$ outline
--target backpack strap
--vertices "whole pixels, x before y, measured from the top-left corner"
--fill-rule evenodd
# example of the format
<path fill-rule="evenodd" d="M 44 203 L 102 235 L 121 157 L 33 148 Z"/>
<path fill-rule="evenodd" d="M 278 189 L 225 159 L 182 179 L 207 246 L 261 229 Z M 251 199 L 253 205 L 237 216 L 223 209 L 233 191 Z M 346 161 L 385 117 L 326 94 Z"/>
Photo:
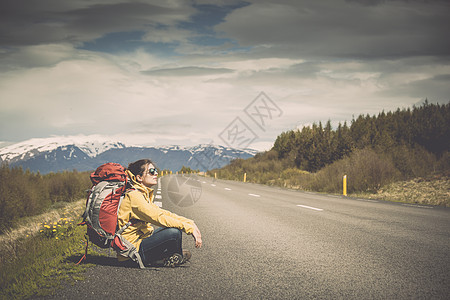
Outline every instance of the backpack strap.
<path fill-rule="evenodd" d="M 145 269 L 142 259 L 134 245 L 124 238 L 119 234 L 116 233 L 114 239 L 111 244 L 112 248 L 116 250 L 117 254 L 123 257 L 129 258 L 138 263 L 141 269 Z"/>
<path fill-rule="evenodd" d="M 89 240 L 87 235 L 85 235 L 85 244 L 86 244 L 85 248 L 85 252 L 83 256 L 81 258 L 76 265 L 79 265 L 82 261 L 86 260 L 87 257 L 88 247 Z M 79 225 L 82 223 L 78 224 Z"/>
<path fill-rule="evenodd" d="M 132 223 L 133 225 L 132 221 L 130 221 L 123 226 L 123 227 L 118 230 L 117 229 L 116 235 L 121 235 L 124 231 L 124 230 L 130 226 Z"/>

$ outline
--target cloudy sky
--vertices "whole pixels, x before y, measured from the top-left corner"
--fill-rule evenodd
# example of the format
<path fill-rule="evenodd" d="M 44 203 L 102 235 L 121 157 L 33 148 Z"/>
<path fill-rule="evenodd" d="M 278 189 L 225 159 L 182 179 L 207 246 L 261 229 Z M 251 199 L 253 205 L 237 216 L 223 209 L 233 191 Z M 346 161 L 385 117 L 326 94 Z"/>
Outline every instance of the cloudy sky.
<path fill-rule="evenodd" d="M 331 120 L 334 126 L 362 114 L 371 114 L 419 105 L 427 98 L 432 103 L 447 103 L 450 99 L 450 40 L 447 35 L 450 24 L 450 1 L 352 0 L 211 1 L 79 0 L 1 0 L 0 8 L 0 142 L 17 142 L 32 138 L 78 135 L 106 135 L 130 144 L 153 145 L 213 143 L 234 146 L 245 146 L 262 150 L 270 148 L 278 133 L 317 122 Z"/>

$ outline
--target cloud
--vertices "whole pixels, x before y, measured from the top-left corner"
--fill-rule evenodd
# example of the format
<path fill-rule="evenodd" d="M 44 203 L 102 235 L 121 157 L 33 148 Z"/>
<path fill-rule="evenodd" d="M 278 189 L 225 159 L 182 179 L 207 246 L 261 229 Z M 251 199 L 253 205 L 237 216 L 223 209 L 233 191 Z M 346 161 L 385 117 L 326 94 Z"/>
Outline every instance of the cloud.
<path fill-rule="evenodd" d="M 5 49 L 0 55 L 0 59 L 1 63 L 0 70 L 5 71 L 23 68 L 33 68 L 38 67 L 53 66 L 65 60 L 72 60 L 79 54 L 71 45 L 63 44 L 48 44 L 44 45 L 25 46 L 15 49 Z"/>
<path fill-rule="evenodd" d="M 196 10 L 182 1 L 175 0 L 164 2 L 136 2 L 110 1 L 107 5 L 102 1 L 91 1 L 87 2 L 82 0 L 70 1 L 41 0 L 37 2 L 23 1 L 7 1 L 3 3 L 0 12 L 0 45 L 15 46 L 34 45 L 50 43 L 68 43 L 79 44 L 99 38 L 110 32 L 123 32 L 140 30 L 145 31 L 157 25 L 172 25 L 178 22 L 189 20 L 189 16 Z"/>
<path fill-rule="evenodd" d="M 235 40 L 242 46 L 254 46 L 256 52 L 270 56 L 276 53 L 284 57 L 329 57 L 352 58 L 390 58 L 423 55 L 450 55 L 450 40 L 445 38 L 446 28 L 450 28 L 450 20 L 448 16 L 450 9 L 450 3 L 441 1 L 419 1 L 406 4 L 401 1 L 393 1 L 379 2 L 378 5 L 366 6 L 351 2 L 334 1 L 280 1 L 275 3 L 270 1 L 254 1 L 251 5 L 235 10 L 226 17 L 224 22 L 216 26 L 216 30 L 223 33 L 223 36 Z"/>
<path fill-rule="evenodd" d="M 167 44 L 176 42 L 181 43 L 187 43 L 189 38 L 197 35 L 191 31 L 173 27 L 166 27 L 164 28 L 156 28 L 149 31 L 142 37 L 142 42 L 165 43 Z"/>
<path fill-rule="evenodd" d="M 212 75 L 232 73 L 233 70 L 225 68 L 213 68 L 199 67 L 195 67 L 189 66 L 191 67 L 185 67 L 165 69 L 161 69 L 142 71 L 142 73 L 146 75 L 159 76 L 207 76 Z"/>

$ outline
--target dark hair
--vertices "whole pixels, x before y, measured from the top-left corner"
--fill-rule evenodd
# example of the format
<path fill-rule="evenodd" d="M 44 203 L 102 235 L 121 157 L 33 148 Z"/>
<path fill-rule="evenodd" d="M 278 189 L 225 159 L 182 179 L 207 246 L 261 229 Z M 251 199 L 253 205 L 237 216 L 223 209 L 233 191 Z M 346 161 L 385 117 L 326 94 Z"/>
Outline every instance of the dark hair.
<path fill-rule="evenodd" d="M 154 165 L 152 161 L 149 159 L 142 159 L 135 162 L 129 164 L 127 169 L 136 176 L 139 175 L 141 175 L 142 176 L 145 171 L 146 168 L 144 167 L 148 164 L 152 164 Z"/>

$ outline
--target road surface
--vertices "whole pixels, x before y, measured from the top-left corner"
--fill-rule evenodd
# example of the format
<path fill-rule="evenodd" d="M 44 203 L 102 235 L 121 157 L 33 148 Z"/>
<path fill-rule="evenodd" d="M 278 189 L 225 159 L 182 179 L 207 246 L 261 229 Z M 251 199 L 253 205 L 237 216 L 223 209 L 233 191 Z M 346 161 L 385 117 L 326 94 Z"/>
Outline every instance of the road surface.
<path fill-rule="evenodd" d="M 201 193 L 199 200 L 186 208 L 173 204 L 179 200 L 172 191 L 175 178 L 180 186 L 180 193 L 185 192 L 190 183 L 175 175 L 161 178 L 157 200 L 165 208 L 195 220 L 202 233 L 204 246 L 195 250 L 192 236 L 183 235 L 183 246 L 194 253 L 191 261 L 186 267 L 143 270 L 117 266 L 112 258 L 96 262 L 96 266 L 88 270 L 86 280 L 67 286 L 48 299 L 336 299 L 448 299 L 450 295 L 450 209 L 371 200 L 355 199 L 289 190 L 247 183 L 217 180 L 195 176 L 188 179 L 196 181 L 195 194 Z"/>

